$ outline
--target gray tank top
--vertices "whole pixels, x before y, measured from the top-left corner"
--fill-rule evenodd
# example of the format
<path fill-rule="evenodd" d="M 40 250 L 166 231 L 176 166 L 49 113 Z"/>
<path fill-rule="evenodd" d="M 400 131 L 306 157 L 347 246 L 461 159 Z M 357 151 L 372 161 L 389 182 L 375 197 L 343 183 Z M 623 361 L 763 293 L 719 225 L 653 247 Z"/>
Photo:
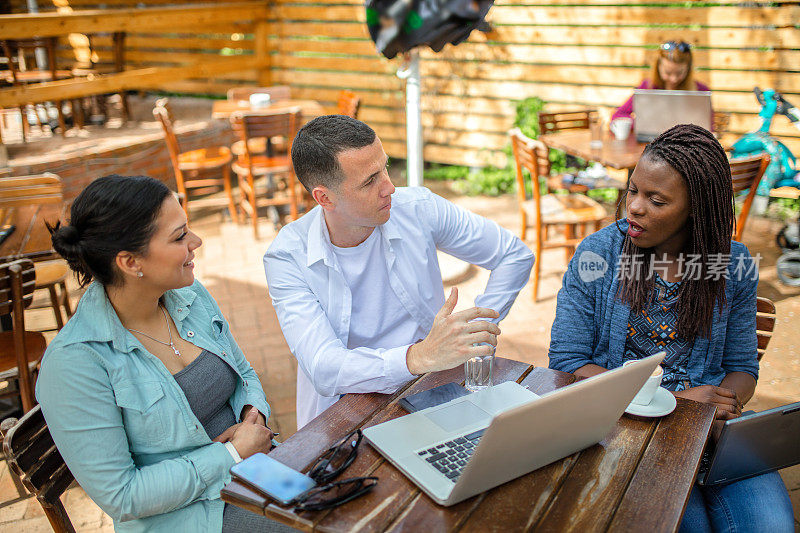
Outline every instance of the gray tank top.
<path fill-rule="evenodd" d="M 235 391 L 237 376 L 231 367 L 220 358 L 207 350 L 203 350 L 190 364 L 173 376 L 176 381 L 183 391 L 193 412 L 202 424 L 210 439 L 214 439 L 227 429 L 236 423 L 236 417 L 228 401 Z"/>

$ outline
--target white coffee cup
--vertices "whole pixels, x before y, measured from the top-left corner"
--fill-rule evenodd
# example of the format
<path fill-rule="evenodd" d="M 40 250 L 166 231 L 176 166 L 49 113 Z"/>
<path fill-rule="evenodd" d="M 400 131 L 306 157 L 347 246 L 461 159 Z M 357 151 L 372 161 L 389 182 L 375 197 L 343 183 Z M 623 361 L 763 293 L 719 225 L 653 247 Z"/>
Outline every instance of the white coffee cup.
<path fill-rule="evenodd" d="M 663 369 L 659 364 L 637 394 L 631 402 L 638 405 L 649 405 L 660 386 L 663 376 Z M 623 363 L 623 367 L 638 361 L 636 360 L 630 360 Z"/>
<path fill-rule="evenodd" d="M 617 140 L 626 140 L 631 132 L 631 128 L 633 123 L 632 119 L 627 117 L 622 117 L 613 120 L 610 124 L 610 128 L 612 132 Z"/>
<path fill-rule="evenodd" d="M 255 109 L 268 107 L 270 104 L 271 98 L 269 94 L 265 93 L 252 93 L 249 98 L 250 106 Z"/>

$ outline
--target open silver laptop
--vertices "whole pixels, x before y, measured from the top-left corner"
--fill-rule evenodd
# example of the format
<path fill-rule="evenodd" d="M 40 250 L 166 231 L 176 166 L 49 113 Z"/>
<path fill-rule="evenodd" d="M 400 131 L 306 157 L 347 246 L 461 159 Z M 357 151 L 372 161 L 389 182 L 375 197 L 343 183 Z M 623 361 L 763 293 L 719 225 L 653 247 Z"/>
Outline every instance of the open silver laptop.
<path fill-rule="evenodd" d="M 539 468 L 598 442 L 608 433 L 638 391 L 666 354 L 662 352 L 632 364 L 583 380 L 540 397 L 515 382 L 506 382 L 452 401 L 364 429 L 364 436 L 386 458 L 409 477 L 436 502 L 443 505 L 451 505 Z"/>
<path fill-rule="evenodd" d="M 666 130 L 678 124 L 694 124 L 711 131 L 713 116 L 710 91 L 682 91 L 662 90 L 634 89 L 633 110 L 635 114 L 634 129 L 637 142 L 649 142 Z"/>
<path fill-rule="evenodd" d="M 713 485 L 726 483 L 794 465 L 800 462 L 800 402 L 791 404 L 756 413 L 748 414 L 725 422 L 718 440 L 711 453 L 704 455 L 698 474 L 698 483 L 702 485 Z"/>

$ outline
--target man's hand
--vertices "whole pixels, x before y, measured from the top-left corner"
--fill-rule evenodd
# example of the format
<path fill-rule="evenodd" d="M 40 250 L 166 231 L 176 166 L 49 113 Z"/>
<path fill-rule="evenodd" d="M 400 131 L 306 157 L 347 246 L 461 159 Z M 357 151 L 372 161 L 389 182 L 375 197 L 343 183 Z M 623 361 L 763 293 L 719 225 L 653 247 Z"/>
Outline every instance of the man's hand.
<path fill-rule="evenodd" d="M 474 357 L 492 355 L 500 330 L 495 323 L 474 319 L 481 318 L 496 318 L 500 315 L 493 309 L 475 307 L 453 314 L 458 298 L 458 289 L 453 288 L 449 297 L 435 318 L 430 332 L 425 339 L 410 347 L 407 353 L 407 365 L 410 372 L 417 375 L 432 371 L 450 369 Z"/>
<path fill-rule="evenodd" d="M 703 385 L 673 393 L 675 396 L 713 405 L 717 408 L 715 416 L 716 419 L 725 420 L 736 418 L 741 415 L 742 406 L 737 397 L 735 391 L 726 388 L 709 385 Z"/>

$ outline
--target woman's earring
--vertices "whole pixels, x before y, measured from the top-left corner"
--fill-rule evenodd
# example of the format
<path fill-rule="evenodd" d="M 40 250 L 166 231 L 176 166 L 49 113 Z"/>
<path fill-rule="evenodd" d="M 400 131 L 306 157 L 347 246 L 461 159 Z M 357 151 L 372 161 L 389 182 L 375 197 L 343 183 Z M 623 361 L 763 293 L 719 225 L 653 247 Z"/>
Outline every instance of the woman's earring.
<path fill-rule="evenodd" d="M 137 274 L 138 278 L 140 278 L 140 280 L 143 276 L 143 272 L 142 271 L 138 271 Z"/>

